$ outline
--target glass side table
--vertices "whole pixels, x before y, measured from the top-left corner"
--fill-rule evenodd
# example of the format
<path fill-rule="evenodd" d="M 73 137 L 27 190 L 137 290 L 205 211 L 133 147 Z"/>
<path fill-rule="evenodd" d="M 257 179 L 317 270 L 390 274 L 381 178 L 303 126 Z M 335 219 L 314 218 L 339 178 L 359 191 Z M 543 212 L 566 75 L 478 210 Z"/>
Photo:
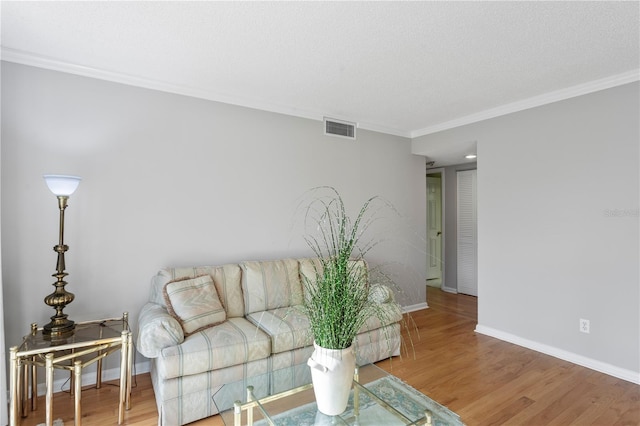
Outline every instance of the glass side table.
<path fill-rule="evenodd" d="M 96 362 L 96 388 L 100 388 L 102 381 L 102 360 L 113 352 L 120 351 L 120 388 L 118 424 L 124 421 L 124 410 L 130 408 L 132 362 L 133 357 L 132 344 L 132 336 L 128 321 L 128 313 L 124 312 L 123 317 L 77 323 L 72 335 L 52 340 L 49 336 L 45 337 L 35 323 L 31 325 L 31 333 L 24 337 L 21 345 L 10 347 L 10 426 L 19 426 L 21 416 L 26 417 L 29 397 L 31 401 L 31 411 L 36 410 L 37 402 L 37 367 L 45 367 L 46 403 L 45 426 L 53 426 L 53 383 L 54 369 L 62 369 L 70 372 L 71 380 L 71 393 L 74 397 L 75 425 L 81 426 L 81 407 L 82 369 Z"/>

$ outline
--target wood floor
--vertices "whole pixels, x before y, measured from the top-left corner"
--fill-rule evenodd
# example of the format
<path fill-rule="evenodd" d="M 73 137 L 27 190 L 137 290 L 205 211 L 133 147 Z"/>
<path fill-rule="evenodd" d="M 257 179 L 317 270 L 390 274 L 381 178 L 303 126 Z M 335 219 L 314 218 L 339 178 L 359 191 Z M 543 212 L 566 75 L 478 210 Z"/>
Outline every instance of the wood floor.
<path fill-rule="evenodd" d="M 640 386 L 489 337 L 474 333 L 477 315 L 476 297 L 449 294 L 433 288 L 428 288 L 428 309 L 416 312 L 411 315 L 418 328 L 420 338 L 413 331 L 412 336 L 415 353 L 405 354 L 400 358 L 378 363 L 380 367 L 399 377 L 417 389 L 459 414 L 468 426 L 479 425 L 595 425 L 602 426 L 625 425 L 640 425 Z M 113 425 L 117 423 L 118 386 L 111 382 L 99 390 L 88 388 L 83 391 L 83 424 L 90 426 Z M 137 375 L 132 397 L 132 409 L 125 414 L 125 425 L 156 426 L 157 412 L 149 374 Z M 73 399 L 61 392 L 54 396 L 54 418 L 62 418 L 67 426 L 73 425 Z M 22 425 L 33 426 L 44 421 L 44 400 L 40 397 L 39 410 L 23 420 Z M 223 424 L 218 415 L 194 423 L 190 426 L 218 426 Z"/>

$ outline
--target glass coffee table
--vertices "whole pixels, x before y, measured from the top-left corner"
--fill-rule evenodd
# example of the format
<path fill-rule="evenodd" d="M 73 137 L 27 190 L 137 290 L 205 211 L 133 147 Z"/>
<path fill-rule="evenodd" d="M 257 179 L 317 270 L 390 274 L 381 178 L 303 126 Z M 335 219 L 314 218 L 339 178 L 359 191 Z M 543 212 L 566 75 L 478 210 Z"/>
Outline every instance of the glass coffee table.
<path fill-rule="evenodd" d="M 307 425 L 410 425 L 459 426 L 464 425 L 457 414 L 426 396 L 394 376 L 372 364 L 357 368 L 347 408 L 344 413 L 337 416 L 327 416 L 317 410 L 312 384 L 308 384 L 289 390 L 260 398 L 255 396 L 253 386 L 248 386 L 246 402 L 237 401 L 232 409 L 222 413 L 223 422 L 228 426 L 253 425 L 302 426 Z"/>

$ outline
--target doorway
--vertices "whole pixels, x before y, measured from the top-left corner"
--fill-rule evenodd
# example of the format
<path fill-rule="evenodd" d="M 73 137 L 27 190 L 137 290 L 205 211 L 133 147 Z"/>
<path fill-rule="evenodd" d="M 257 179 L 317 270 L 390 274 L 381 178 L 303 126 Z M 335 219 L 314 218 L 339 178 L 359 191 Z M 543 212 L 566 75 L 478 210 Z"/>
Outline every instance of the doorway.
<path fill-rule="evenodd" d="M 428 170 L 426 177 L 427 183 L 427 281 L 428 286 L 441 288 L 444 282 L 444 237 L 443 233 L 444 227 L 444 171 L 443 169 Z"/>

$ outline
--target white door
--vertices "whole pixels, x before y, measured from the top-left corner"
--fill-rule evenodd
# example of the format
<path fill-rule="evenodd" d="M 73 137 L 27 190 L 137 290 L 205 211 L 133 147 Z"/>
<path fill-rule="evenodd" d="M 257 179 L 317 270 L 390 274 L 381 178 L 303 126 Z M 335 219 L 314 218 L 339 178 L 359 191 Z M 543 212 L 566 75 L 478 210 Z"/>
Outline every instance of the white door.
<path fill-rule="evenodd" d="M 427 236 L 428 240 L 427 267 L 427 280 L 434 282 L 436 286 L 440 287 L 442 276 L 442 209 L 441 201 L 442 199 L 441 178 L 428 176 L 427 179 Z"/>
<path fill-rule="evenodd" d="M 477 184 L 477 170 L 457 171 L 457 292 L 477 296 Z"/>

